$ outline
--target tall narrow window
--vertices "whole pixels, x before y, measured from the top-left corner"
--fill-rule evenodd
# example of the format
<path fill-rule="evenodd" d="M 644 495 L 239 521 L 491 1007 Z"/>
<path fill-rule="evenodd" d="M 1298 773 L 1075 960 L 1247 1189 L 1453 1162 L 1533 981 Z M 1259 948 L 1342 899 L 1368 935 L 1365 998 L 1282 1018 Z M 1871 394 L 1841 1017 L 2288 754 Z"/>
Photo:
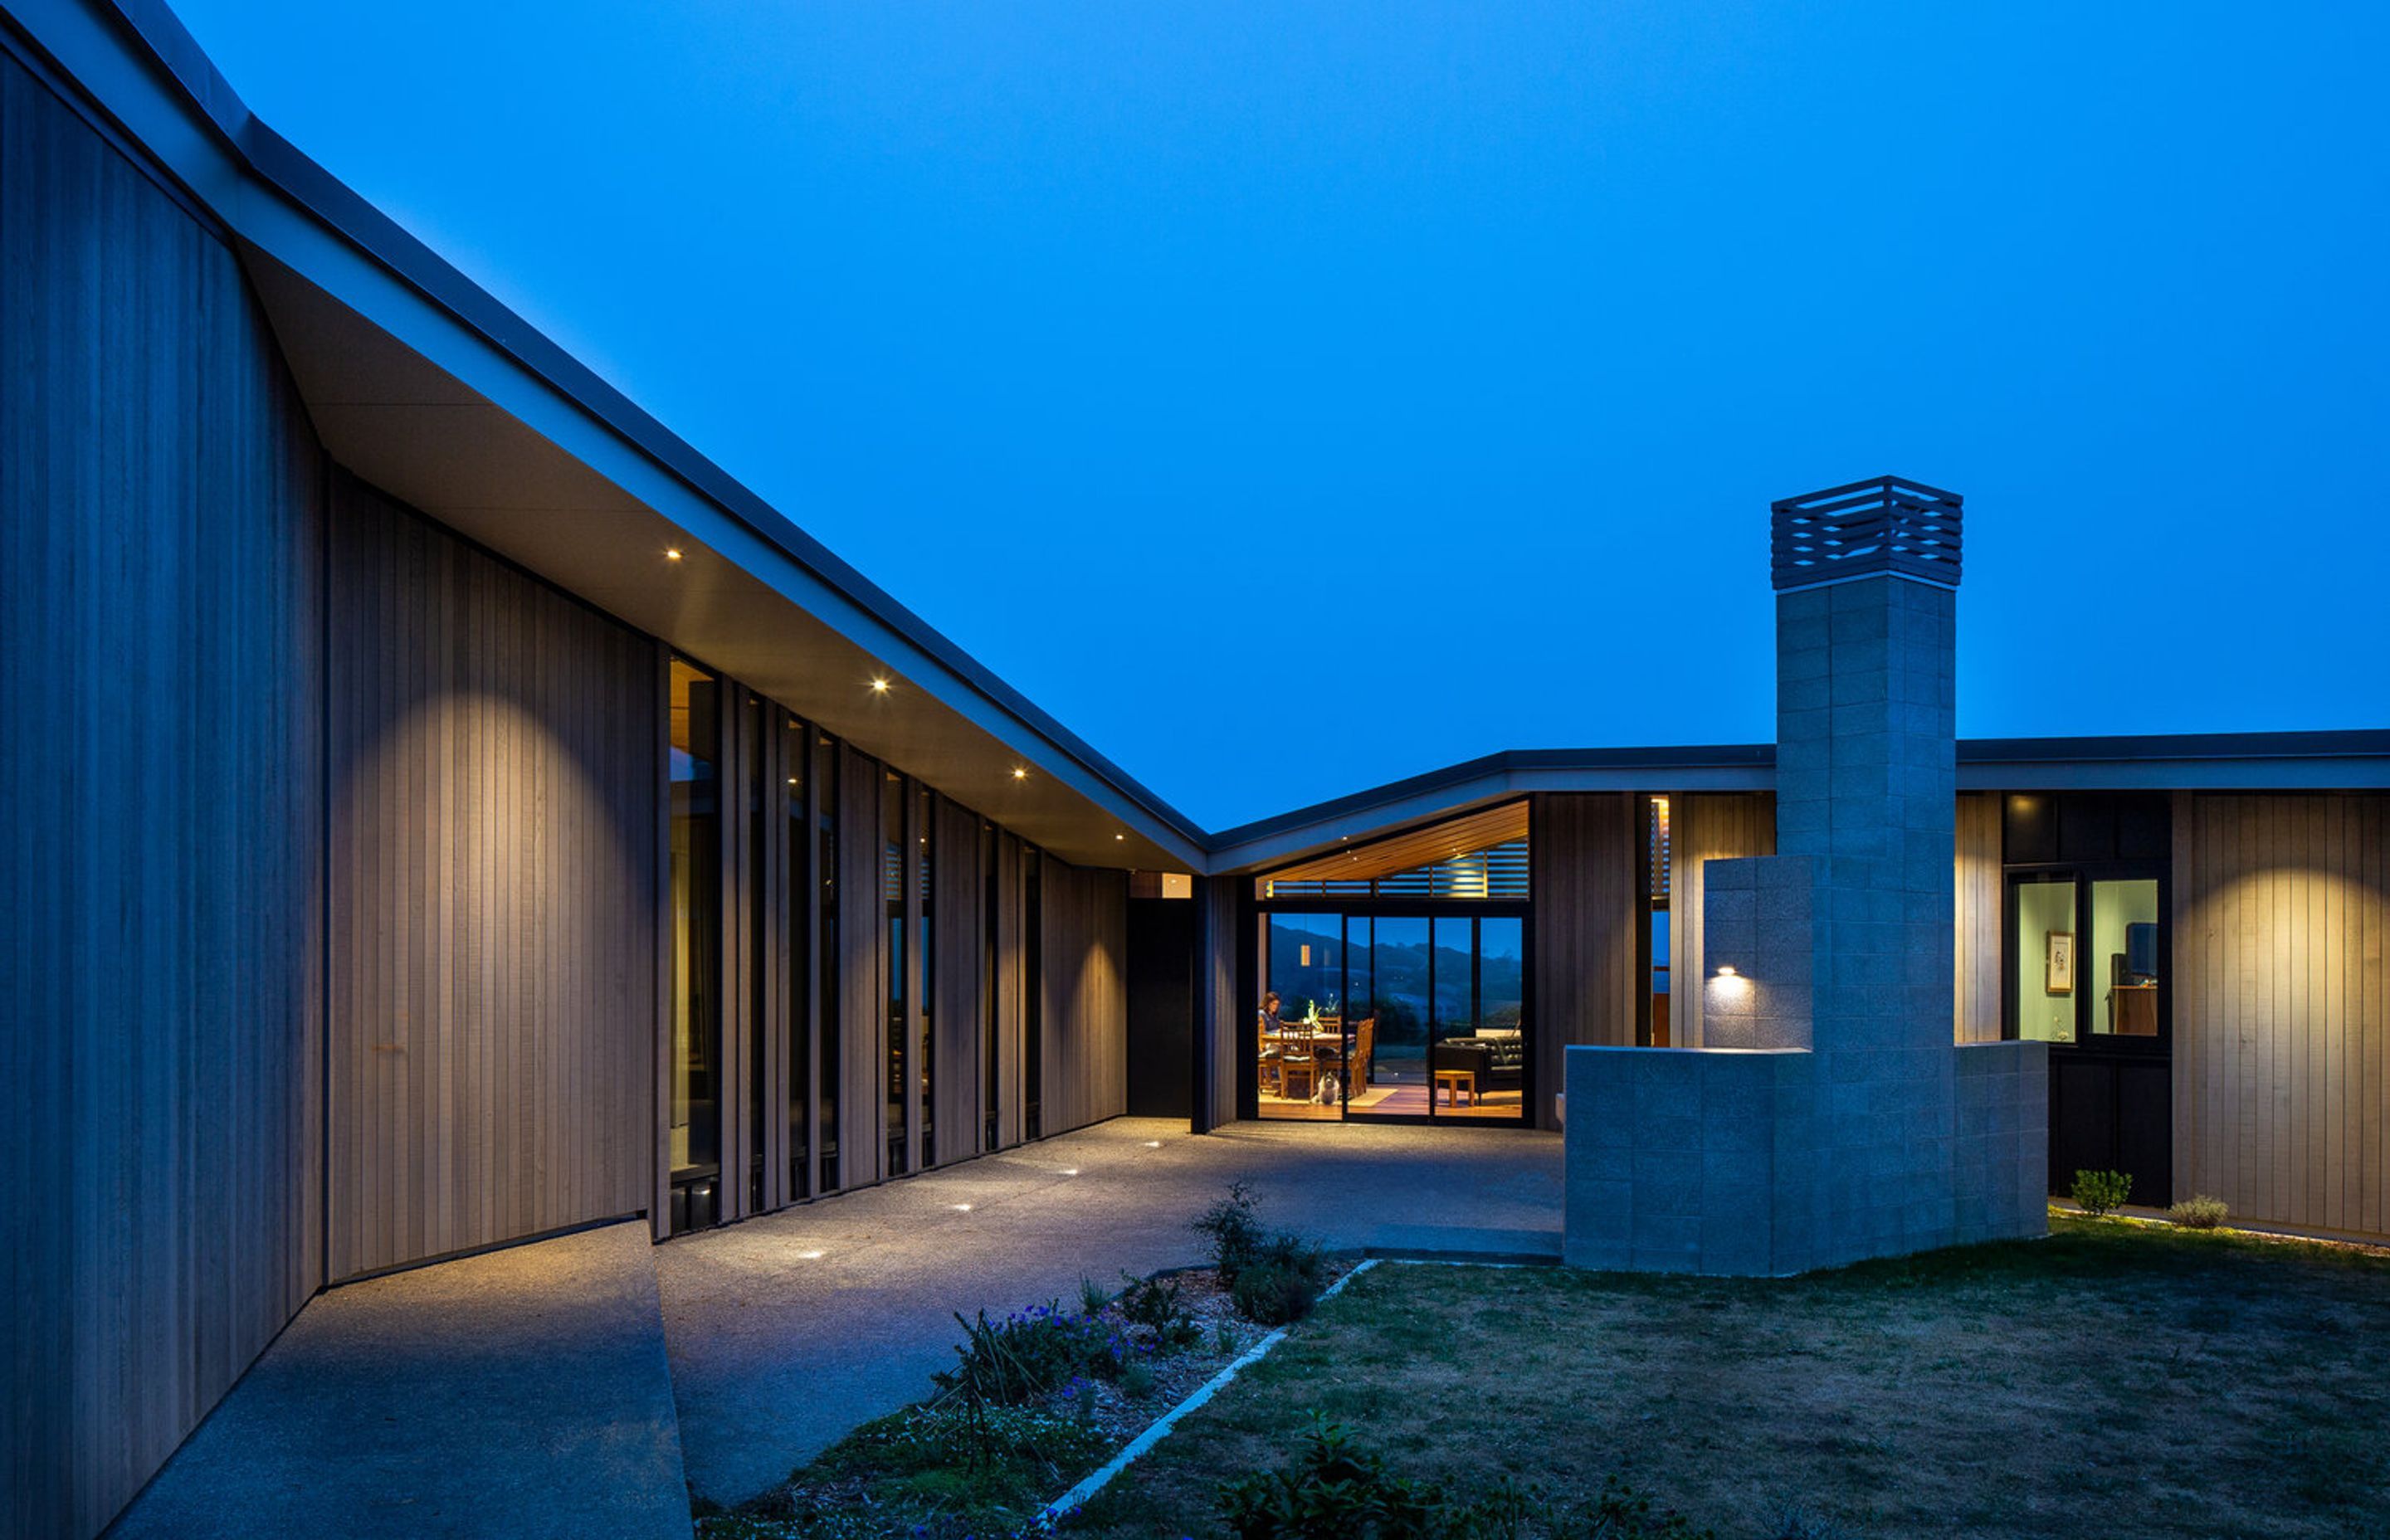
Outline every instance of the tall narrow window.
<path fill-rule="evenodd" d="M 982 866 L 984 895 L 983 953 L 980 1002 L 983 1063 L 984 1119 L 983 1150 L 993 1151 L 1000 1146 L 999 1037 L 1000 1027 L 998 974 L 999 887 L 997 873 L 997 838 L 993 825 L 983 823 L 981 837 Z"/>
<path fill-rule="evenodd" d="M 1041 858 L 1036 852 L 1024 849 L 1022 854 L 1024 883 L 1023 916 L 1023 1001 L 1024 1138 L 1042 1137 L 1043 1020 L 1043 921 Z"/>
<path fill-rule="evenodd" d="M 766 958 L 771 949 L 766 850 L 776 824 L 766 776 L 769 762 L 766 705 L 759 696 L 745 694 L 747 729 L 742 736 L 747 827 L 746 913 L 742 918 L 748 975 L 749 1048 L 746 1071 L 748 1114 L 747 1213 L 761 1213 L 764 1206 L 764 1160 L 769 1039 L 777 1014 Z"/>
<path fill-rule="evenodd" d="M 820 896 L 816 976 L 820 1052 L 816 1076 L 819 1093 L 816 1141 L 820 1153 L 820 1191 L 835 1190 L 842 1185 L 839 1171 L 844 1059 L 841 982 L 842 976 L 837 825 L 842 781 L 837 743 L 826 735 L 816 736 L 813 802 L 817 848 L 816 876 Z"/>
<path fill-rule="evenodd" d="M 786 1196 L 790 1201 L 811 1195 L 813 1169 L 810 1107 L 813 1088 L 814 1049 L 811 1035 L 815 995 L 809 985 L 815 928 L 813 896 L 818 890 L 812 879 L 813 828 L 809 800 L 812 734 L 804 723 L 784 714 L 781 733 L 785 771 L 786 918 L 788 966 L 786 1060 L 789 1066 L 786 1115 L 789 1183 Z"/>
<path fill-rule="evenodd" d="M 671 1045 L 668 1138 L 672 1200 L 671 1227 L 675 1233 L 713 1225 L 719 1215 L 720 1134 L 721 814 L 716 769 L 720 744 L 719 682 L 705 673 L 675 658 L 669 666 L 669 822 L 671 922 Z"/>
<path fill-rule="evenodd" d="M 1640 1041 L 1645 1046 L 1666 1047 L 1672 1045 L 1671 995 L 1672 926 L 1670 902 L 1670 802 L 1666 796 L 1649 797 L 1645 828 L 1646 869 L 1647 1021 Z"/>
<path fill-rule="evenodd" d="M 881 779 L 882 894 L 886 931 L 884 953 L 886 1043 L 884 1130 L 888 1152 L 886 1174 L 904 1174 L 909 1169 L 906 1161 L 906 1081 L 908 1034 L 907 998 L 912 965 L 906 943 L 905 870 L 906 808 L 902 778 L 890 772 Z"/>
<path fill-rule="evenodd" d="M 919 861 L 918 900 L 919 956 L 919 968 L 917 1013 L 919 1023 L 919 1113 L 921 1135 L 921 1164 L 925 1169 L 936 1163 L 933 1083 L 935 1061 L 932 1042 L 932 1014 L 937 996 L 936 974 L 938 932 L 933 905 L 934 808 L 930 791 L 922 788 L 914 798 Z"/>

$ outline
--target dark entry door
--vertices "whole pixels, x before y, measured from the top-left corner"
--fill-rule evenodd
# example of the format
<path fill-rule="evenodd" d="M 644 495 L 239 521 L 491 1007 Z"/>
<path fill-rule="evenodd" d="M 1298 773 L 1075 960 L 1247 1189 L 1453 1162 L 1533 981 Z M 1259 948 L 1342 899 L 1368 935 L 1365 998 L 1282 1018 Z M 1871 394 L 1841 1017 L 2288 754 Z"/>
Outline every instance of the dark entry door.
<path fill-rule="evenodd" d="M 2119 1171 L 2131 1177 L 2130 1201 L 2163 1207 L 2171 1201 L 2171 1073 L 2166 878 L 2163 865 L 2121 863 L 2011 871 L 2006 917 L 2008 970 L 2004 990 L 2008 1035 L 2048 1042 L 2050 1055 L 2049 1173 L 2053 1192 L 2066 1193 L 2080 1171 Z"/>

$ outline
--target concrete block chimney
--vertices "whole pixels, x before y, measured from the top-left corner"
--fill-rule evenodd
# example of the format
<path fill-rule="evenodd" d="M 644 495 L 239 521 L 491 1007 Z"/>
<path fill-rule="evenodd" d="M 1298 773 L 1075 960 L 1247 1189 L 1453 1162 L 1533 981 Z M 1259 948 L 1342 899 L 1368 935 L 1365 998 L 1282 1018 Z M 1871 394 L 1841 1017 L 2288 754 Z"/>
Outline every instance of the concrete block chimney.
<path fill-rule="evenodd" d="M 1773 504 L 1772 567 L 1778 610 L 1777 855 L 1704 864 L 1704 979 L 1679 982 L 1703 991 L 1703 1044 L 1693 1049 L 1569 1048 L 1567 1257 L 1579 1265 L 1725 1273 L 1782 1273 L 2045 1228 L 2046 1050 L 2030 1043 L 1957 1047 L 1954 1028 L 1955 603 L 1960 572 L 1961 498 L 1920 483 L 1886 476 Z"/>

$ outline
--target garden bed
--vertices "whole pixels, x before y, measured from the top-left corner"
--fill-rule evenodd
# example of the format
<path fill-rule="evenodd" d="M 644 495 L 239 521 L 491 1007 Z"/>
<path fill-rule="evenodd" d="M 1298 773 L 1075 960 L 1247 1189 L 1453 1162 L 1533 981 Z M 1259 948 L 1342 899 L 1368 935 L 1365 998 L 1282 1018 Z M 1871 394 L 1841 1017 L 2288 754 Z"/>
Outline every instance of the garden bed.
<path fill-rule="evenodd" d="M 1114 1295 L 1087 1283 L 1074 1302 L 1049 1301 L 997 1319 L 961 1320 L 956 1367 L 938 1376 L 939 1394 L 855 1430 L 771 1492 L 734 1510 L 701 1512 L 696 1522 L 700 1540 L 993 1540 L 1034 1532 L 1039 1512 L 1265 1339 L 1277 1324 L 1303 1316 L 1330 1282 L 1330 1259 L 1305 1241 L 1263 1229 L 1240 1185 L 1199 1222 L 1221 1264 L 1131 1279 Z"/>

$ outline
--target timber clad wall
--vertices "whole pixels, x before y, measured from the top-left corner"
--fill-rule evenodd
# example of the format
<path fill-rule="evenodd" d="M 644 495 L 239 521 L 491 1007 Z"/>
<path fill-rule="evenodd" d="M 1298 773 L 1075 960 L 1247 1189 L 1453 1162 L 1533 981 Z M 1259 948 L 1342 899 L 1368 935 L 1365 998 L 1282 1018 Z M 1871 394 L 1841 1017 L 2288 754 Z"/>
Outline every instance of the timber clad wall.
<path fill-rule="evenodd" d="M 321 1282 L 318 1173 L 323 755 L 316 648 L 322 549 L 319 461 L 302 412 L 226 247 L 14 59 L 0 52 L 0 665 L 13 720 L 0 738 L 1 1005 L 8 1059 L 0 1084 L 0 1166 L 11 1185 L 0 1240 L 10 1341 L 0 1408 L 0 1530 L 26 1537 L 95 1534 L 131 1497 Z"/>
<path fill-rule="evenodd" d="M 2174 1141 L 2178 1189 L 2222 1197 L 2238 1217 L 2304 1226 L 2380 1233 L 2390 1219 L 2390 1148 L 2384 1148 L 2385 1109 L 2390 1107 L 2390 995 L 2385 995 L 2385 922 L 2390 922 L 2390 795 L 2184 795 L 2175 799 L 2173 873 Z"/>
<path fill-rule="evenodd" d="M 1044 1023 L 1042 1118 L 1049 1135 L 1123 1114 L 1126 1106 L 1126 875 L 1117 870 L 1077 867 L 1048 857 L 1041 868 L 1044 901 Z"/>
<path fill-rule="evenodd" d="M 1703 1008 L 1707 975 L 1703 948 L 1703 909 L 1705 888 L 1701 865 L 1703 860 L 1770 855 L 1776 851 L 1775 802 L 1772 793 L 1703 793 L 1674 796 L 1670 800 L 1671 1034 L 1675 1047 L 1703 1047 Z"/>
<path fill-rule="evenodd" d="M 2004 1033 L 2001 970 L 2004 891 L 2001 805 L 1996 793 L 1960 793 L 1956 807 L 1954 1008 L 1956 1041 L 1961 1044 L 1998 1042 Z"/>
<path fill-rule="evenodd" d="M 330 1276 L 336 1279 L 646 1209 L 650 1200 L 656 828 L 660 816 L 653 743 L 661 729 L 654 644 L 465 543 L 343 475 L 334 480 L 331 729 Z"/>
<path fill-rule="evenodd" d="M 1534 897 L 1534 995 L 1532 1007 L 1536 1046 L 1537 1122 L 1544 1127 L 1557 1126 L 1552 1097 L 1561 1086 L 1562 1050 L 1569 1045 L 1630 1046 L 1635 1042 L 1639 967 L 1637 905 L 1641 899 L 1635 822 L 1639 799 L 1625 793 L 1542 794 L 1533 798 L 1530 812 L 1531 892 Z"/>

